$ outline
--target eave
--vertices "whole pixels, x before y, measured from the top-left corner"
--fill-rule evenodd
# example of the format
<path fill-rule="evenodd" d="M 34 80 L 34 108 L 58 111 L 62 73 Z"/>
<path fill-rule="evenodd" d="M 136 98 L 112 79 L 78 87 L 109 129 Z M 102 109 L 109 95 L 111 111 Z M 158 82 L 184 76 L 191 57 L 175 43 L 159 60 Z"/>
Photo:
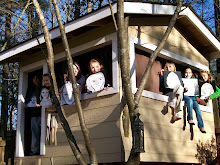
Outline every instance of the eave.
<path fill-rule="evenodd" d="M 220 58 L 220 43 L 218 40 L 201 21 L 189 8 L 183 9 L 185 9 L 181 12 L 179 17 L 176 23 L 175 28 L 196 48 L 205 58 L 209 60 L 217 58 Z M 126 15 L 133 17 L 140 15 L 149 19 L 160 19 L 161 17 L 166 18 L 167 21 L 158 23 L 158 25 L 167 25 L 166 22 L 168 22 L 174 12 L 176 7 L 171 5 L 165 5 L 134 2 L 124 2 L 124 11 Z M 105 7 L 98 10 L 88 14 L 78 19 L 68 23 L 65 26 L 65 30 L 68 35 L 68 38 L 88 30 L 104 25 L 107 23 L 112 22 L 111 13 L 109 7 Z M 44 36 L 39 34 L 38 39 L 34 38 L 20 44 L 7 50 L 0 53 L 0 63 L 20 61 L 34 52 L 39 51 L 46 48 L 45 43 Z M 50 30 L 50 34 L 53 44 L 60 43 L 61 39 L 59 28 L 54 29 Z M 117 13 L 117 5 L 116 2 L 113 6 L 113 13 Z M 129 23 L 132 25 L 132 22 Z M 146 25 L 150 25 L 149 23 Z"/>

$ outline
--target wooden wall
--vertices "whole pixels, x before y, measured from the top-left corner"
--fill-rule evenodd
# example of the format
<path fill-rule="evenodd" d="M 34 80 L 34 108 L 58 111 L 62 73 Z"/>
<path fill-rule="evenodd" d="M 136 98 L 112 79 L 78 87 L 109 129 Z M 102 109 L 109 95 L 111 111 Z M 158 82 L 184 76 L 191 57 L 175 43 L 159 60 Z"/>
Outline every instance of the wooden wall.
<path fill-rule="evenodd" d="M 171 114 L 171 110 L 165 116 L 161 112 L 166 103 L 164 102 L 142 97 L 140 103 L 140 111 L 141 115 L 140 118 L 144 123 L 145 147 L 145 153 L 141 153 L 141 162 L 169 162 L 176 163 L 174 162 L 183 163 L 199 163 L 198 159 L 196 158 L 196 154 L 201 154 L 201 152 L 197 152 L 198 146 L 200 141 L 204 144 L 207 142 L 211 143 L 212 138 L 215 138 L 215 129 L 214 124 L 213 113 L 207 112 L 202 111 L 202 115 L 205 129 L 207 133 L 205 134 L 201 133 L 197 126 L 197 122 L 196 117 L 194 111 L 194 121 L 196 125 L 193 128 L 193 139 L 189 124 L 187 122 L 185 130 L 183 130 L 183 119 L 175 122 L 174 124 L 170 124 Z M 125 146 L 126 156 L 125 160 L 129 157 L 130 146 Z M 123 141 L 128 141 L 128 138 L 123 137 Z M 179 114 L 183 117 L 183 110 Z"/>
<path fill-rule="evenodd" d="M 191 60 L 202 64 L 208 66 L 208 62 L 191 44 L 174 28 L 168 38 L 165 44 L 164 49 L 168 50 L 179 55 L 189 59 Z M 129 29 L 129 35 L 133 36 L 147 42 L 151 43 L 155 45 L 158 45 L 162 37 L 166 30 L 167 26 L 130 26 Z"/>
<path fill-rule="evenodd" d="M 109 95 L 104 97 L 100 97 L 92 99 L 82 101 L 82 105 L 84 113 L 86 123 L 90 133 L 92 144 L 96 151 L 99 163 L 106 162 L 120 162 L 122 159 L 121 154 L 121 136 L 119 124 L 121 108 L 120 107 L 120 101 L 119 94 Z M 46 155 L 43 157 L 53 157 L 54 164 L 71 164 L 76 163 L 75 158 L 69 146 L 66 136 L 62 127 L 59 122 L 58 126 L 57 137 L 57 146 L 51 145 L 46 145 Z M 68 105 L 64 106 L 67 118 L 71 129 L 83 154 L 86 158 L 86 160 L 89 160 L 87 152 L 85 148 L 84 141 L 80 126 L 79 127 L 78 115 L 76 111 L 75 107 Z"/>

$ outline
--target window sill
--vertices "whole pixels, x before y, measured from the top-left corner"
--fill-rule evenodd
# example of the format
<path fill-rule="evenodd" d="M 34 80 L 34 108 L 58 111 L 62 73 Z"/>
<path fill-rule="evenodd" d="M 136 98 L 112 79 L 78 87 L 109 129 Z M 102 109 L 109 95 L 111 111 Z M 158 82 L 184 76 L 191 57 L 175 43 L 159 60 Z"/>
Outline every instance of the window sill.
<path fill-rule="evenodd" d="M 161 101 L 168 102 L 168 96 L 167 96 L 160 94 L 152 92 L 145 90 L 144 90 L 142 94 L 143 97 L 145 97 Z M 212 99 L 211 101 L 210 99 L 207 105 L 208 106 L 199 105 L 201 111 L 209 112 L 212 113 L 213 111 Z M 137 90 L 137 87 L 133 92 L 134 94 Z"/>
<path fill-rule="evenodd" d="M 110 86 L 108 90 L 101 90 L 101 91 L 89 94 L 87 93 L 83 93 L 82 96 L 81 100 L 84 100 L 93 98 L 107 95 L 112 94 L 118 93 L 118 90 L 114 89 L 116 88 L 111 87 Z"/>

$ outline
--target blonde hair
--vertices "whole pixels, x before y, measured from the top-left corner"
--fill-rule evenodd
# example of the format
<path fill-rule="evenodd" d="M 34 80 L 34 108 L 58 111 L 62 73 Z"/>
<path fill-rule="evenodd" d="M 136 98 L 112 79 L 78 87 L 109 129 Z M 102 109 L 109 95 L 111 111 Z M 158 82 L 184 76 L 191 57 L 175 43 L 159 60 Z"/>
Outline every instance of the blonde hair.
<path fill-rule="evenodd" d="M 165 69 L 167 64 L 169 64 L 173 66 L 174 70 L 174 72 L 176 72 L 176 68 L 174 63 L 172 62 L 166 62 L 165 66 L 164 67 L 164 71 Z"/>
<path fill-rule="evenodd" d="M 208 75 L 208 81 L 210 84 L 213 80 L 214 82 L 214 79 L 210 72 L 205 70 L 201 70 L 200 72 L 200 76 L 202 73 L 207 73 Z M 205 80 L 201 79 L 202 82 L 205 82 L 203 81 Z"/>
<path fill-rule="evenodd" d="M 89 69 L 90 73 L 92 73 L 91 68 L 91 63 L 98 63 L 100 66 L 101 70 L 105 69 L 103 68 L 103 64 L 102 66 L 101 63 L 96 59 L 91 59 L 89 63 Z"/>

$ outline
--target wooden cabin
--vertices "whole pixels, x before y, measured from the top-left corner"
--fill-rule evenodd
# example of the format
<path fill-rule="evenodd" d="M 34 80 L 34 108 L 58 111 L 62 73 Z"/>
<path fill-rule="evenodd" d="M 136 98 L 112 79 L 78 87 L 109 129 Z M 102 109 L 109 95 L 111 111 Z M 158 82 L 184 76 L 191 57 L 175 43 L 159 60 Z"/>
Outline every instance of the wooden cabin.
<path fill-rule="evenodd" d="M 170 123 L 171 113 L 164 115 L 161 112 L 168 100 L 168 96 L 162 95 L 159 91 L 159 83 L 158 72 L 167 60 L 174 62 L 178 70 L 183 72 L 186 67 L 192 68 L 194 72 L 199 72 L 200 69 L 209 70 L 209 60 L 217 58 L 220 58 L 220 43 L 213 34 L 189 8 L 187 8 L 181 12 L 173 29 L 163 49 L 156 60 L 152 70 L 150 79 L 147 83 L 140 102 L 140 118 L 144 123 L 144 136 L 145 152 L 141 154 L 141 163 L 146 164 L 161 163 L 159 164 L 172 163 L 197 164 L 201 163 L 202 154 L 201 145 L 210 144 L 212 139 L 216 139 L 215 134 L 215 130 L 212 101 L 209 101 L 208 106 L 200 106 L 204 122 L 204 125 L 207 133 L 203 134 L 199 131 L 194 112 L 194 122 L 197 124 L 191 129 L 187 122 L 184 122 L 184 111 L 179 112 L 183 119 L 172 124 Z M 90 132 L 92 143 L 96 151 L 99 163 L 122 163 L 127 161 L 131 147 L 131 133 L 125 136 L 123 124 L 122 81 L 121 83 L 117 38 L 117 34 L 112 19 L 110 8 L 107 6 L 82 17 L 65 25 L 67 35 L 73 59 L 79 63 L 84 75 L 88 73 L 88 63 L 91 58 L 97 58 L 102 62 L 107 72 L 109 82 L 111 86 L 108 91 L 104 90 L 100 92 L 89 94 L 83 92 L 81 100 L 87 126 Z M 42 119 L 41 142 L 41 151 L 39 156 L 28 156 L 26 146 L 28 139 L 25 135 L 25 128 L 27 115 L 24 106 L 25 97 L 30 79 L 34 72 L 38 72 L 43 74 L 48 72 L 47 66 L 42 49 L 46 50 L 44 36 L 41 35 L 36 38 L 31 39 L 16 46 L 10 49 L 0 53 L 0 59 L 1 63 L 18 61 L 20 65 L 19 80 L 19 88 L 16 141 L 15 164 L 51 164 L 58 165 L 77 164 L 76 160 L 71 150 L 63 129 L 58 118 L 58 126 L 56 134 L 56 144 L 52 143 L 48 144 L 45 140 L 45 115 Z M 161 39 L 175 10 L 175 6 L 135 2 L 125 2 L 124 7 L 124 12 L 129 18 L 128 36 L 129 44 L 132 91 L 136 91 L 151 52 L 153 52 Z M 61 70 L 66 64 L 65 54 L 60 35 L 59 29 L 55 27 L 50 33 L 55 54 L 55 67 L 58 85 L 62 78 Z M 75 106 L 73 105 L 65 105 L 64 107 L 68 122 L 80 148 L 87 161 L 89 161 L 78 119 Z M 51 107 L 45 107 L 43 114 L 51 113 Z M 113 12 L 117 13 L 117 4 L 113 4 Z"/>

